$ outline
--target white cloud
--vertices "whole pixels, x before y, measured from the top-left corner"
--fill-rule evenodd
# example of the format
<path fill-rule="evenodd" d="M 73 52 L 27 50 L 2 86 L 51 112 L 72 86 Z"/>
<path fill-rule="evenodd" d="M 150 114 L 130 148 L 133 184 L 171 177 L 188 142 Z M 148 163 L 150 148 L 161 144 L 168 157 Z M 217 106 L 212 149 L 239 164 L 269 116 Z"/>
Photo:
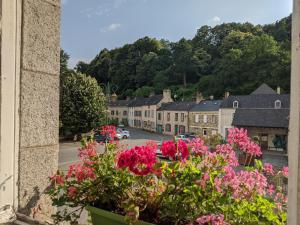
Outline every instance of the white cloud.
<path fill-rule="evenodd" d="M 221 18 L 219 16 L 215 16 L 209 20 L 208 23 L 209 25 L 213 26 L 217 25 L 221 23 Z"/>
<path fill-rule="evenodd" d="M 121 28 L 122 25 L 119 23 L 113 23 L 111 24 L 107 27 L 101 29 L 101 32 L 112 32 L 118 30 L 120 28 Z"/>
<path fill-rule="evenodd" d="M 216 16 L 214 17 L 213 17 L 212 21 L 216 23 L 220 23 L 221 21 L 220 17 Z"/>

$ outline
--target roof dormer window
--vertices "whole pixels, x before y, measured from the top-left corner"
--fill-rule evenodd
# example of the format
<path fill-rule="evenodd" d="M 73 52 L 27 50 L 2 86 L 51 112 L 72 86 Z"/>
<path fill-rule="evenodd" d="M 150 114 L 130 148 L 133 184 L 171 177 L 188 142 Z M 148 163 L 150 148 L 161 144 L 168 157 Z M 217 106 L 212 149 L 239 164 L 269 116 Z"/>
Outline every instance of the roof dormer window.
<path fill-rule="evenodd" d="M 234 101 L 233 104 L 233 108 L 235 109 L 239 107 L 239 102 L 238 101 Z"/>
<path fill-rule="evenodd" d="M 275 103 L 275 109 L 280 109 L 281 107 L 281 101 L 280 100 L 276 100 Z"/>

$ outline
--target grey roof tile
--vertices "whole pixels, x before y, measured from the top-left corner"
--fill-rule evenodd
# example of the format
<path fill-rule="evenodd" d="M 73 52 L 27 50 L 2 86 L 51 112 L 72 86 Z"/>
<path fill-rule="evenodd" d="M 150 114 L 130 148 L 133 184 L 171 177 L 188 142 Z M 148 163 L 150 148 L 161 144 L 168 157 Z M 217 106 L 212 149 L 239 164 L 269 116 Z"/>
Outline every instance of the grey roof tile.
<path fill-rule="evenodd" d="M 222 100 L 204 100 L 200 102 L 201 103 L 196 104 L 192 107 L 190 111 L 194 111 L 192 112 L 199 111 L 218 111 L 222 102 Z"/>

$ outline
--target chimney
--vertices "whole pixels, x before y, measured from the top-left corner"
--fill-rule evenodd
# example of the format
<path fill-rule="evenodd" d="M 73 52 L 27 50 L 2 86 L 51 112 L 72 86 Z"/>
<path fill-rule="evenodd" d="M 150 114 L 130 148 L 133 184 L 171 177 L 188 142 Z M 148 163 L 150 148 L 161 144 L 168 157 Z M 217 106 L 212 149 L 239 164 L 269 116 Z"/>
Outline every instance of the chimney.
<path fill-rule="evenodd" d="M 149 97 L 151 97 L 155 95 L 154 91 L 151 91 L 149 95 Z"/>
<path fill-rule="evenodd" d="M 117 97 L 116 93 L 113 93 L 111 96 L 111 100 L 112 102 L 116 102 L 117 101 Z"/>
<path fill-rule="evenodd" d="M 230 92 L 226 91 L 224 95 L 224 97 L 225 99 L 229 97 L 230 96 Z"/>
<path fill-rule="evenodd" d="M 171 102 L 172 101 L 171 94 L 171 90 L 169 89 L 164 89 L 163 92 L 163 98 L 167 100 L 167 102 Z"/>
<path fill-rule="evenodd" d="M 196 103 L 200 103 L 203 99 L 203 96 L 201 92 L 197 92 L 196 95 Z"/>
<path fill-rule="evenodd" d="M 277 88 L 277 94 L 281 94 L 281 89 L 279 85 Z"/>
<path fill-rule="evenodd" d="M 209 97 L 210 100 L 213 100 L 214 98 L 213 94 L 212 96 L 211 94 Z"/>

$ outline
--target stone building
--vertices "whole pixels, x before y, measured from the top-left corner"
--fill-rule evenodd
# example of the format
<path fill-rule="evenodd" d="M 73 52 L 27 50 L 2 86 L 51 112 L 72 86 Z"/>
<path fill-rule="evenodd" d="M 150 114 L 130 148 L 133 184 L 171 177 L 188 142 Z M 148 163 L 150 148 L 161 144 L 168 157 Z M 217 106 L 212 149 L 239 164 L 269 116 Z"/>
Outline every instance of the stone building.
<path fill-rule="evenodd" d="M 108 103 L 108 115 L 109 119 L 116 120 L 120 123 L 125 124 L 123 125 L 128 125 L 128 120 L 129 108 L 130 100 L 112 100 L 112 101 Z"/>
<path fill-rule="evenodd" d="M 189 131 L 194 133 L 205 137 L 206 136 L 215 135 L 218 133 L 219 111 L 220 106 L 222 102 L 222 100 L 204 100 L 196 104 L 190 109 L 189 118 Z"/>
<path fill-rule="evenodd" d="M 156 121 L 157 121 L 156 117 L 157 113 L 156 112 L 159 107 L 164 103 L 172 102 L 173 101 L 171 97 L 171 91 L 167 89 L 165 90 L 164 90 L 162 95 L 152 95 L 147 98 L 136 98 L 129 103 L 129 114 L 128 116 L 129 126 L 138 128 L 142 128 L 142 129 L 154 132 L 156 131 Z"/>
<path fill-rule="evenodd" d="M 290 107 L 290 95 L 286 94 L 280 94 L 278 87 L 278 93 L 276 92 L 266 84 L 262 84 L 261 86 L 254 91 L 249 95 L 230 95 L 225 98 L 222 103 L 220 107 L 219 114 L 219 126 L 218 130 L 221 135 L 225 138 L 227 137 L 227 130 L 233 126 L 232 124 L 235 113 L 237 109 L 267 109 L 282 108 L 286 108 L 286 109 Z"/>
<path fill-rule="evenodd" d="M 160 108 L 157 111 L 157 131 L 158 133 L 162 133 L 170 135 L 176 135 L 180 133 L 190 132 L 189 131 L 189 112 L 192 107 L 197 103 L 194 102 L 174 102 L 170 103 L 162 104 Z"/>

